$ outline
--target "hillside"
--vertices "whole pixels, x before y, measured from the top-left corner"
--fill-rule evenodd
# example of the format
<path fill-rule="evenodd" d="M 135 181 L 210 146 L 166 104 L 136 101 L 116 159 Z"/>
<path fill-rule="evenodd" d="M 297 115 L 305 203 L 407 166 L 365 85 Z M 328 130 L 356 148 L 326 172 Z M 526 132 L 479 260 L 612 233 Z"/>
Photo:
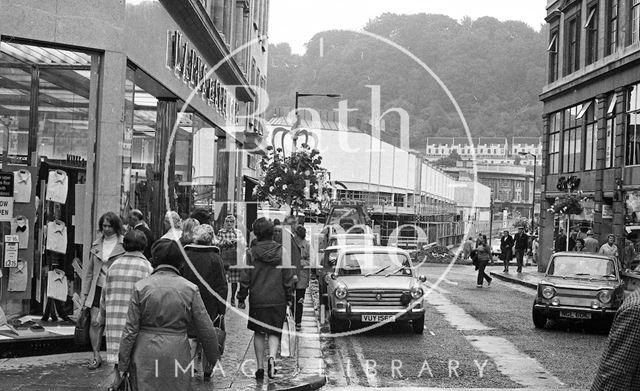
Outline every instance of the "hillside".
<path fill-rule="evenodd" d="M 384 14 L 366 24 L 364 30 L 392 41 L 410 52 L 430 68 L 445 84 L 459 105 L 474 136 L 533 136 L 541 134 L 541 118 L 542 106 L 537 97 L 545 81 L 546 48 L 544 32 L 537 32 L 522 22 L 510 21 L 502 22 L 488 16 L 474 20 L 467 18 L 459 22 L 447 16 L 428 14 L 406 15 Z M 422 150 L 428 136 L 464 136 L 463 125 L 454 107 L 434 78 L 413 59 L 394 46 L 365 34 L 347 31 L 327 31 L 317 34 L 307 45 L 307 51 L 303 56 L 292 54 L 288 44 L 271 45 L 269 54 L 268 87 L 270 103 L 266 116 L 271 116 L 275 108 L 294 107 L 295 92 L 338 93 L 349 101 L 349 108 L 357 108 L 360 115 L 370 118 L 372 85 L 380 85 L 382 112 L 393 107 L 405 109 L 410 119 L 411 147 Z M 337 100 L 307 97 L 300 100 L 300 106 L 331 110 L 337 108 Z M 399 115 L 387 115 L 385 119 L 387 129 L 392 132 L 400 127 Z"/>

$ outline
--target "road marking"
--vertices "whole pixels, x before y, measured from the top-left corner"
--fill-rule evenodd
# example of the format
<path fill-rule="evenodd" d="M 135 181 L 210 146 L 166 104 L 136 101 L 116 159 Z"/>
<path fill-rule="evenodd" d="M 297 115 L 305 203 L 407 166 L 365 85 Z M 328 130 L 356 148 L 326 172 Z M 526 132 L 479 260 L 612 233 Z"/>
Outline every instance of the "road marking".
<path fill-rule="evenodd" d="M 443 315 L 447 321 L 458 330 L 492 330 L 493 328 L 485 325 L 472 316 L 468 314 L 460 307 L 454 304 L 443 295 L 434 291 L 430 291 L 425 297 L 425 300 L 430 304 L 435 307 L 436 311 Z"/>
<path fill-rule="evenodd" d="M 545 389 L 554 389 L 561 385 L 565 385 L 560 380 L 545 370 L 537 360 L 519 351 L 516 346 L 504 338 L 491 336 L 466 336 L 466 339 L 477 349 L 488 355 L 496 365 L 498 370 L 512 380 L 524 386 Z"/>
<path fill-rule="evenodd" d="M 362 370 L 366 377 L 369 387 L 378 388 L 378 383 L 377 374 L 371 374 L 368 370 L 369 366 L 369 362 L 374 360 L 365 359 L 364 353 L 362 347 L 355 338 L 349 338 L 356 356 L 360 364 Z"/>
<path fill-rule="evenodd" d="M 450 292 L 444 289 L 439 285 L 437 286 L 432 283 L 428 281 L 427 280 L 424 284 L 432 291 L 435 291 L 444 294 L 449 294 Z M 426 293 L 429 294 L 429 292 Z"/>
<path fill-rule="evenodd" d="M 431 335 L 434 336 L 435 336 L 435 333 L 433 331 L 429 330 L 428 330 Z"/>
<path fill-rule="evenodd" d="M 451 285 L 458 285 L 458 282 L 451 281 L 445 278 L 444 277 L 442 281 Z"/>

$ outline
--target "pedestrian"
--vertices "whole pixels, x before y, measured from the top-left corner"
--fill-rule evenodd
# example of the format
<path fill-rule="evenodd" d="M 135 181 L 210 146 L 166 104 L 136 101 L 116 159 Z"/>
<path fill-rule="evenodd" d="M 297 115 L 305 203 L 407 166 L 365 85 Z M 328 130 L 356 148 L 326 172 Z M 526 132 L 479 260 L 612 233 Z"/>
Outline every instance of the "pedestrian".
<path fill-rule="evenodd" d="M 568 246 L 568 250 L 570 251 L 575 247 L 578 236 L 578 232 L 574 230 L 575 231 L 571 231 L 568 241 L 569 241 Z"/>
<path fill-rule="evenodd" d="M 517 265 L 517 272 L 521 274 L 522 270 L 524 261 L 524 256 L 529 246 L 529 239 L 528 235 L 524 231 L 524 227 L 518 227 L 518 232 L 514 236 L 514 240 L 513 238 L 516 259 Z"/>
<path fill-rule="evenodd" d="M 165 231 L 165 234 L 160 239 L 170 239 L 179 242 L 182 235 L 182 220 L 176 211 L 168 211 L 165 215 L 163 222 Z"/>
<path fill-rule="evenodd" d="M 533 239 L 532 244 L 532 252 L 533 262 L 536 266 L 539 262 L 539 242 L 537 234 Z"/>
<path fill-rule="evenodd" d="M 554 241 L 554 252 L 558 252 L 567 251 L 567 237 L 564 232 L 564 228 L 559 228 L 558 233 Z"/>
<path fill-rule="evenodd" d="M 576 243 L 572 251 L 577 252 L 584 252 L 585 250 L 585 243 L 583 239 L 578 238 L 577 240 L 576 238 Z"/>
<path fill-rule="evenodd" d="M 618 249 L 615 243 L 616 238 L 614 234 L 609 234 L 608 237 L 607 242 L 603 244 L 600 248 L 598 253 L 601 254 L 613 257 L 617 260 L 619 255 Z"/>
<path fill-rule="evenodd" d="M 281 233 L 282 233 L 280 244 L 283 246 L 285 258 L 284 263 L 289 266 L 298 267 L 300 266 L 301 254 L 301 250 L 295 238 L 295 234 L 298 224 L 298 220 L 294 215 L 290 215 L 285 218 Z"/>
<path fill-rule="evenodd" d="M 478 273 L 477 278 L 477 288 L 482 288 L 484 280 L 486 279 L 488 287 L 491 285 L 492 279 L 485 273 L 485 269 L 487 266 L 491 257 L 491 249 L 487 242 L 487 238 L 484 234 L 481 242 L 476 249 L 478 263 L 477 266 Z"/>
<path fill-rule="evenodd" d="M 153 243 L 153 235 L 144 220 L 144 216 L 142 212 L 138 209 L 134 209 L 129 212 L 127 218 L 130 229 L 135 229 L 140 231 L 144 234 L 146 238 L 147 244 L 143 252 L 144 256 L 149 260 L 151 259 L 151 247 Z"/>
<path fill-rule="evenodd" d="M 476 249 L 482 242 L 482 239 L 484 235 L 480 232 L 478 232 L 475 244 Z"/>
<path fill-rule="evenodd" d="M 463 260 L 467 261 L 469 259 L 471 252 L 473 248 L 473 240 L 471 237 L 467 237 L 469 238 L 464 242 L 463 247 Z"/>
<path fill-rule="evenodd" d="M 243 270 L 240 289 L 237 296 L 240 309 L 246 308 L 244 302 L 249 295 L 249 315 L 248 328 L 254 332 L 254 348 L 256 357 L 257 367 L 255 374 L 256 379 L 260 380 L 264 378 L 265 344 L 265 337 L 268 341 L 269 353 L 267 360 L 267 376 L 272 379 L 275 375 L 275 357 L 280 345 L 280 339 L 285 318 L 287 305 L 291 306 L 294 286 L 293 269 L 286 267 L 282 267 L 282 245 L 273 241 L 274 225 L 264 218 L 258 218 L 252 226 L 257 239 L 248 252 L 247 265 L 252 267 Z"/>
<path fill-rule="evenodd" d="M 107 363 L 114 365 L 118 363 L 118 355 L 121 335 L 126 322 L 130 299 L 136 282 L 149 276 L 153 270 L 152 266 L 142 252 L 146 247 L 146 236 L 141 230 L 133 229 L 124 234 L 123 247 L 126 252 L 122 256 L 115 260 L 108 270 L 106 278 L 106 283 L 102 290 L 99 323 L 105 327 L 105 332 L 107 348 Z"/>
<path fill-rule="evenodd" d="M 212 219 L 211 212 L 208 210 L 204 208 L 197 208 L 191 213 L 190 217 L 195 219 L 198 220 L 199 224 L 207 224 L 211 225 Z"/>
<path fill-rule="evenodd" d="M 219 249 L 212 244 L 215 235 L 213 227 L 208 224 L 202 224 L 195 227 L 193 233 L 193 243 L 186 245 L 184 249 L 189 261 L 183 268 L 183 277 L 197 286 L 210 319 L 222 329 L 225 330 L 223 318 L 226 312 L 226 300 L 228 292 L 228 285 L 226 279 L 223 262 L 219 254 Z M 192 358 L 201 357 L 201 370 L 205 378 L 211 377 L 213 366 L 206 360 L 206 356 L 202 354 L 202 345 L 196 340 L 194 335 L 189 335 L 191 348 Z"/>
<path fill-rule="evenodd" d="M 236 218 L 232 215 L 228 215 L 224 221 L 224 226 L 218 231 L 217 238 L 217 244 L 221 251 L 220 255 L 223 261 L 227 276 L 227 280 L 231 285 L 230 304 L 235 307 L 235 297 L 241 275 L 241 270 L 235 267 L 237 265 L 238 249 L 238 243 L 244 244 L 244 238 L 242 232 L 235 227 L 236 223 Z"/>
<path fill-rule="evenodd" d="M 200 225 L 199 221 L 194 218 L 186 218 L 182 223 L 182 233 L 180 239 L 180 243 L 184 246 L 193 243 L 194 239 L 194 229 Z"/>
<path fill-rule="evenodd" d="M 634 290 L 624 301 L 617 311 L 609 334 L 608 343 L 604 351 L 593 383 L 590 391 L 603 391 L 636 390 L 640 389 L 640 290 Z"/>
<path fill-rule="evenodd" d="M 500 240 L 501 240 L 500 248 L 501 250 L 501 257 L 504 263 L 504 268 L 503 273 L 509 273 L 509 264 L 513 257 L 512 249 L 514 244 L 513 238 L 510 235 L 508 230 L 504 230 Z"/>
<path fill-rule="evenodd" d="M 295 289 L 295 303 L 294 314 L 296 330 L 301 331 L 301 323 L 303 311 L 303 307 L 306 290 L 309 286 L 310 274 L 310 245 L 308 240 L 306 240 L 306 228 L 298 224 L 295 231 L 296 233 L 295 240 L 300 250 L 300 262 L 296 269 L 296 275 L 297 279 Z"/>
<path fill-rule="evenodd" d="M 122 256 L 125 252 L 122 233 L 123 225 L 119 216 L 113 212 L 107 212 L 100 217 L 98 223 L 98 237 L 92 244 L 90 251 L 90 258 L 83 270 L 81 294 L 81 301 L 85 308 L 90 308 L 91 323 L 89 329 L 90 338 L 93 354 L 93 358 L 88 365 L 89 370 L 94 370 L 102 366 L 102 359 L 100 355 L 100 349 L 101 341 L 104 330 L 104 325 L 99 324 L 100 305 L 102 290 L 106 283 L 106 279 L 109 268 L 118 257 Z"/>
<path fill-rule="evenodd" d="M 584 240 L 585 247 L 583 251 L 593 253 L 598 253 L 599 247 L 599 245 L 598 240 L 594 238 L 594 234 L 593 230 L 589 229 L 586 234 L 587 236 Z"/>
<path fill-rule="evenodd" d="M 152 248 L 152 256 L 156 264 L 156 268 L 151 275 L 135 284 L 127 317 L 120 344 L 118 369 L 121 373 L 128 372 L 135 391 L 160 391 L 191 390 L 192 374 L 187 370 L 179 370 L 178 365 L 182 368 L 189 368 L 191 360 L 190 347 L 187 334 L 188 329 L 193 331 L 202 345 L 207 359 L 214 366 L 220 355 L 216 333 L 212 322 L 207 312 L 197 286 L 181 277 L 178 270 L 183 262 L 182 252 L 176 240 L 164 238 L 157 241 Z"/>

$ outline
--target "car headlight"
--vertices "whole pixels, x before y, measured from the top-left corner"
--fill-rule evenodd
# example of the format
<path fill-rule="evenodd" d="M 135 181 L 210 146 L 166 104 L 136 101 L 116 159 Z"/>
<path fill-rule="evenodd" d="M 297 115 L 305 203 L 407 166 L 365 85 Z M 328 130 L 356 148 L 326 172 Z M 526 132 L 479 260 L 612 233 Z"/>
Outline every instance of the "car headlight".
<path fill-rule="evenodd" d="M 613 292 L 610 290 L 601 290 L 597 295 L 598 300 L 604 304 L 606 304 L 610 302 L 612 300 L 613 296 Z"/>
<path fill-rule="evenodd" d="M 556 294 L 556 289 L 550 286 L 545 286 L 542 290 L 541 292 L 542 296 L 546 299 L 550 299 L 554 297 Z"/>
<path fill-rule="evenodd" d="M 344 285 L 338 285 L 334 291 L 334 294 L 336 298 L 342 300 L 346 298 L 348 294 L 348 290 L 346 286 Z"/>
<path fill-rule="evenodd" d="M 423 296 L 424 293 L 422 288 L 419 286 L 413 286 L 411 289 L 411 296 L 413 299 L 417 299 Z"/>

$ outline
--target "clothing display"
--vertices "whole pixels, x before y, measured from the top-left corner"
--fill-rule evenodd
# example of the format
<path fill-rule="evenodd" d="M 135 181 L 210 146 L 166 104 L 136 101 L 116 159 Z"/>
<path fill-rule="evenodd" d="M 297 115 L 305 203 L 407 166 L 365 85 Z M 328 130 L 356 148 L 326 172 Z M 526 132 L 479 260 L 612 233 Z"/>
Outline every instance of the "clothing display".
<path fill-rule="evenodd" d="M 17 235 L 19 239 L 19 249 L 28 249 L 29 231 L 29 223 L 28 219 L 24 216 L 16 216 L 11 222 L 11 235 Z"/>
<path fill-rule="evenodd" d="M 14 172 L 14 203 L 29 203 L 30 201 L 32 188 L 31 175 L 30 171 L 24 170 L 19 170 Z"/>
<path fill-rule="evenodd" d="M 57 300 L 65 302 L 67 299 L 68 289 L 67 278 L 65 274 L 62 270 L 58 269 L 53 270 L 48 272 L 47 291 L 47 297 Z"/>
<path fill-rule="evenodd" d="M 66 201 L 68 189 L 68 182 L 67 173 L 64 171 L 58 169 L 49 171 L 46 193 L 46 200 L 60 203 L 64 204 Z"/>
<path fill-rule="evenodd" d="M 67 230 L 64 222 L 58 220 L 47 223 L 47 229 L 46 250 L 48 250 L 59 253 L 64 254 L 66 253 L 67 245 Z"/>
<path fill-rule="evenodd" d="M 11 292 L 22 292 L 26 291 L 27 287 L 28 279 L 28 274 L 27 263 L 22 260 L 18 260 L 17 267 L 9 268 L 9 278 L 8 283 L 7 290 Z"/>

